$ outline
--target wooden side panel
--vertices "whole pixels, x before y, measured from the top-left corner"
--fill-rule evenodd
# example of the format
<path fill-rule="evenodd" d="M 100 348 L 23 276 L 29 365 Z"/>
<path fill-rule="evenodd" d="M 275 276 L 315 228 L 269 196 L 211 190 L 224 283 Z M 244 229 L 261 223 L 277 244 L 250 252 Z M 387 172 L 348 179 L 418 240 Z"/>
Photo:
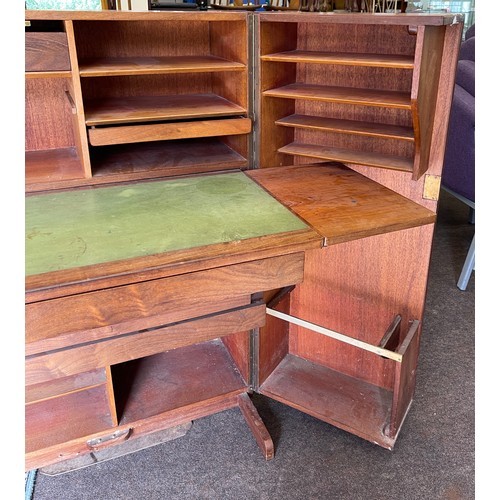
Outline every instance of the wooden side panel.
<path fill-rule="evenodd" d="M 25 35 L 25 71 L 59 71 L 70 70 L 71 67 L 68 50 L 68 43 L 66 33 L 62 32 L 27 32 Z"/>
<path fill-rule="evenodd" d="M 66 94 L 71 87 L 71 81 L 67 78 L 57 78 L 53 79 L 26 79 L 25 84 L 25 145 L 26 151 L 31 151 L 72 147 L 76 144 L 72 123 L 72 113 Z"/>
<path fill-rule="evenodd" d="M 349 336 L 354 337 L 377 346 L 396 314 L 401 314 L 403 326 L 411 319 L 422 319 L 424 308 L 433 225 L 403 231 L 370 237 L 309 252 L 306 256 L 304 276 L 304 282 L 292 292 L 290 314 Z M 332 339 L 291 325 L 290 330 L 290 352 L 333 369 L 376 385 L 392 390 L 394 377 L 393 364 L 382 358 Z"/>
<path fill-rule="evenodd" d="M 288 340 L 289 324 L 274 317 L 266 315 L 266 323 L 264 327 L 260 329 L 258 340 L 258 385 L 264 382 L 279 364 L 288 352 Z M 290 303 L 290 297 L 286 296 L 274 309 L 285 313 L 289 313 Z M 264 299 L 267 303 L 276 292 L 270 292 L 264 295 Z"/>
<path fill-rule="evenodd" d="M 428 168 L 430 149 L 432 141 L 434 116 L 436 108 L 436 102 L 437 98 L 445 31 L 444 27 L 427 26 L 418 28 L 415 58 L 415 69 L 413 73 L 412 94 L 413 121 L 414 125 L 416 150 L 415 155 L 415 163 L 413 176 L 415 180 L 419 179 Z"/>
<path fill-rule="evenodd" d="M 294 131 L 283 127 L 275 127 L 274 122 L 279 119 L 295 113 L 295 103 L 291 100 L 263 97 L 261 92 L 295 82 L 296 78 L 296 64 L 279 63 L 264 61 L 259 61 L 259 81 L 257 95 L 259 96 L 258 113 L 259 119 L 257 124 L 259 136 L 259 156 L 257 160 L 257 167 L 270 167 L 290 164 L 291 160 L 290 156 L 277 153 L 278 149 L 293 141 Z M 260 54 L 268 54 L 296 48 L 297 25 L 292 23 L 259 23 Z"/>
<path fill-rule="evenodd" d="M 221 338 L 222 342 L 230 354 L 234 362 L 246 384 L 250 384 L 250 335 L 248 331 L 240 332 L 225 336 Z"/>
<path fill-rule="evenodd" d="M 401 363 L 395 363 L 395 370 L 394 387 L 391 418 L 390 424 L 385 433 L 392 438 L 396 438 L 398 432 L 402 424 L 411 403 L 415 389 L 416 377 L 416 372 L 419 350 L 419 321 L 414 321 L 410 326 L 407 334 L 397 352 L 403 355 L 403 359 Z"/>

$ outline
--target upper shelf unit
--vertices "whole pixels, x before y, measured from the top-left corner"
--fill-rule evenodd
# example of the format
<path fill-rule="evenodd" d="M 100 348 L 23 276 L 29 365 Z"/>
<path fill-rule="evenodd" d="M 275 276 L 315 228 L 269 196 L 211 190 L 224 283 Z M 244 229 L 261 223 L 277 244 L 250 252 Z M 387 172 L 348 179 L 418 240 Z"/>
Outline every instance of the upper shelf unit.
<path fill-rule="evenodd" d="M 27 148 L 26 175 L 27 190 L 32 191 L 196 173 L 248 167 L 251 161 L 250 138 L 252 127 L 249 110 L 248 87 L 248 17 L 246 13 L 172 12 L 114 13 L 108 12 L 57 12 L 27 11 L 26 17 L 37 21 L 38 26 L 58 20 L 64 26 L 72 69 L 63 75 L 72 88 L 59 89 L 59 97 L 74 122 L 70 129 L 78 135 L 73 156 L 76 160 L 70 174 L 60 174 L 64 168 L 60 162 L 55 163 L 50 148 Z M 43 92 L 39 92 L 39 101 L 43 102 Z M 44 132 L 50 135 L 54 129 L 49 128 Z M 32 98 L 31 92 L 27 92 L 27 101 Z"/>
<path fill-rule="evenodd" d="M 261 166 L 284 165 L 300 161 L 299 156 L 410 172 L 415 181 L 427 170 L 432 136 L 445 34 L 445 24 L 453 18 L 439 17 L 392 16 L 390 24 L 385 24 L 383 16 L 363 15 L 307 15 L 307 21 L 294 13 L 283 13 L 278 16 L 263 13 L 259 18 L 260 60 Z"/>

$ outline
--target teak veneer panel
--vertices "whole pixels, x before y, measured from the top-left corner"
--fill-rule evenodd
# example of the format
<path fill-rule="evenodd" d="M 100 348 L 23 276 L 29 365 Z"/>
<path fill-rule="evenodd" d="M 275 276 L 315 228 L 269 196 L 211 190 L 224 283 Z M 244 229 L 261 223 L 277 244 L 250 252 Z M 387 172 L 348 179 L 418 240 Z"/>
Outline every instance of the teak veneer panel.
<path fill-rule="evenodd" d="M 213 56 L 205 56 L 194 55 L 190 56 L 170 56 L 148 57 L 129 57 L 99 58 L 81 61 L 80 64 L 80 77 L 110 76 L 117 75 L 159 74 L 174 73 L 214 72 L 235 71 L 242 71 L 247 68 L 244 64 Z"/>
<path fill-rule="evenodd" d="M 282 87 L 269 90 L 263 92 L 264 96 L 292 99 L 300 99 L 326 101 L 371 106 L 378 106 L 392 108 L 411 109 L 410 94 L 405 92 L 347 87 L 336 87 L 324 85 L 297 83 L 293 83 Z"/>
<path fill-rule="evenodd" d="M 245 109 L 215 94 L 186 94 L 182 95 L 158 96 L 134 96 L 123 98 L 96 99 L 86 103 L 85 110 L 86 123 L 88 126 L 95 125 L 109 125 L 123 123 L 143 122 L 161 120 L 172 120 L 226 116 L 237 116 L 246 114 Z"/>
<path fill-rule="evenodd" d="M 281 167 L 248 171 L 247 175 L 253 178 L 285 205 L 309 224 L 325 238 L 325 244 L 329 245 L 383 233 L 431 223 L 435 221 L 435 213 L 413 202 L 353 171 L 344 166 L 332 164 L 316 164 L 316 165 Z"/>
<path fill-rule="evenodd" d="M 262 55 L 261 60 L 266 61 L 287 62 L 346 65 L 376 67 L 412 69 L 414 64 L 411 56 L 391 54 L 347 53 L 334 53 L 325 51 L 299 50 L 295 50 L 286 52 Z"/>

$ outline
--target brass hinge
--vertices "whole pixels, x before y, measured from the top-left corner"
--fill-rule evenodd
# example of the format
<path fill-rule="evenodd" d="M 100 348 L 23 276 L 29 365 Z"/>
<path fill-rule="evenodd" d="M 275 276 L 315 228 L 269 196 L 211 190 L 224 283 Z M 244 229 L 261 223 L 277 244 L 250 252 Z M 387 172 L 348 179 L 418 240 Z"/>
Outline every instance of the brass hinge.
<path fill-rule="evenodd" d="M 423 191 L 423 199 L 438 201 L 440 189 L 441 180 L 441 176 L 429 175 L 425 175 Z"/>

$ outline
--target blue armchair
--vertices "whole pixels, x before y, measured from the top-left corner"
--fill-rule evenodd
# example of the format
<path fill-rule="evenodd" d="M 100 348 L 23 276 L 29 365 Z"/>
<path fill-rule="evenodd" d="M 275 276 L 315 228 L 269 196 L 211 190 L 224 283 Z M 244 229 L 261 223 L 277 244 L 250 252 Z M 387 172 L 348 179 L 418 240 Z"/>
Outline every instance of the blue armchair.
<path fill-rule="evenodd" d="M 465 34 L 465 39 L 462 43 L 459 54 L 453 99 L 452 103 L 441 184 L 444 189 L 470 207 L 470 222 L 474 224 L 475 210 L 475 25 L 472 25 Z M 462 290 L 466 289 L 471 273 L 475 266 L 475 235 L 470 245 L 468 253 L 457 284 L 458 288 Z"/>

